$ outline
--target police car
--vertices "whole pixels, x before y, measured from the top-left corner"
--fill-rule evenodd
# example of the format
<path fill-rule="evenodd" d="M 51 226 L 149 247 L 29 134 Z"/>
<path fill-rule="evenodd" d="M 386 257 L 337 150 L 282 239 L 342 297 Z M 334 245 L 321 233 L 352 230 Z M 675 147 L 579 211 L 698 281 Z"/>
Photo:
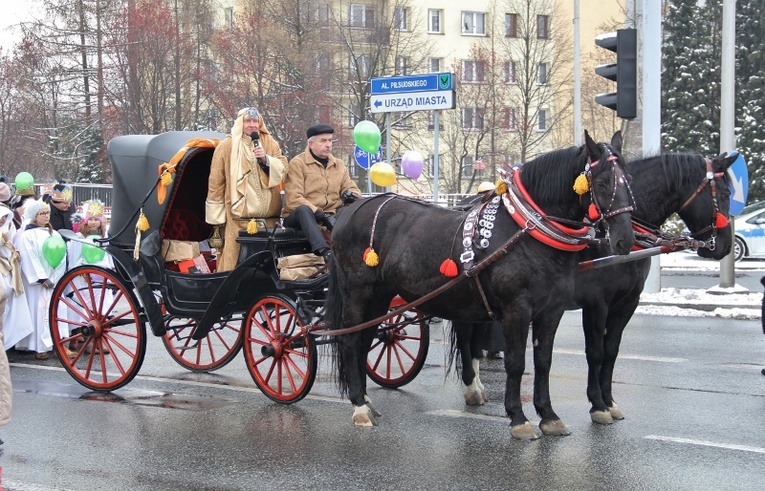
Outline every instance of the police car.
<path fill-rule="evenodd" d="M 756 257 L 765 258 L 765 201 L 760 201 L 744 207 L 741 213 L 735 219 L 735 230 L 734 255 L 735 260 L 738 261 L 745 257 Z"/>

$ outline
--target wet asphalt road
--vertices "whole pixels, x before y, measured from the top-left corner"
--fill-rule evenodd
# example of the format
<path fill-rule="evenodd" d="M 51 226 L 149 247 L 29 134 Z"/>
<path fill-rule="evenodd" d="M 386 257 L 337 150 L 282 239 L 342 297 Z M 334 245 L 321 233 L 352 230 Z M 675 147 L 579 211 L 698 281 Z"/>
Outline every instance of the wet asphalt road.
<path fill-rule="evenodd" d="M 445 375 L 442 326 L 434 324 L 427 366 L 411 384 L 395 392 L 370 385 L 369 395 L 384 415 L 376 428 L 356 428 L 351 424 L 351 404 L 340 399 L 330 377 L 329 355 L 320 353 L 320 372 L 310 396 L 293 406 L 280 406 L 261 395 L 247 373 L 241 353 L 230 365 L 213 374 L 192 374 L 173 363 L 158 338 L 150 338 L 147 358 L 137 379 L 111 395 L 96 394 L 76 384 L 54 361 L 38 362 L 13 354 L 14 420 L 0 431 L 5 442 L 0 460 L 3 489 L 18 491 L 78 490 L 272 490 L 279 489 L 398 490 L 402 489 L 637 490 L 761 490 L 765 477 L 765 378 L 759 371 L 765 364 L 765 339 L 758 321 L 636 315 L 625 335 L 615 377 L 615 395 L 627 418 L 608 427 L 591 424 L 585 393 L 586 369 L 578 312 L 567 312 L 559 331 L 551 377 L 552 404 L 573 433 L 566 437 L 546 437 L 530 443 L 511 439 L 501 402 L 504 374 L 501 361 L 486 361 L 481 375 L 492 399 L 484 407 L 466 408 L 462 402 L 462 388 L 454 376 Z M 531 421 L 537 423 L 531 403 L 532 378 L 524 377 L 524 408 Z"/>

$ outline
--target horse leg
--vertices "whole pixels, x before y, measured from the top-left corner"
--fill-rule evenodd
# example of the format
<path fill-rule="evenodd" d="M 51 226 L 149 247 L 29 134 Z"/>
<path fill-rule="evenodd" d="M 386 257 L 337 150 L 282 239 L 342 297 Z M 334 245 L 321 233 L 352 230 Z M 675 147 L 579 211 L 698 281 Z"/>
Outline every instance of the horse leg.
<path fill-rule="evenodd" d="M 339 346 L 338 355 L 341 359 L 341 366 L 344 372 L 343 376 L 347 385 L 348 396 L 354 408 L 353 419 L 354 424 L 358 426 L 372 426 L 376 424 L 373 411 L 367 404 L 365 396 L 365 384 L 366 372 L 361 373 L 359 369 L 359 364 L 360 352 L 362 349 L 362 337 L 361 333 L 354 333 L 338 337 L 338 342 Z M 366 352 L 363 359 L 365 361 Z"/>
<path fill-rule="evenodd" d="M 612 418 L 618 420 L 624 419 L 624 414 L 613 399 L 612 390 L 612 383 L 615 364 L 618 354 L 624 330 L 635 311 L 639 302 L 639 294 L 635 296 L 622 305 L 614 312 L 609 312 L 607 325 L 609 326 L 605 336 L 604 345 L 604 355 L 600 378 L 603 400 Z"/>
<path fill-rule="evenodd" d="M 588 367 L 587 397 L 591 404 L 590 415 L 592 422 L 600 424 L 613 424 L 613 419 L 603 399 L 601 388 L 601 371 L 603 366 L 604 352 L 604 336 L 607 314 L 607 305 L 589 305 L 582 308 L 582 323 L 585 340 L 585 350 Z"/>
<path fill-rule="evenodd" d="M 478 323 L 458 322 L 451 323 L 456 336 L 457 349 L 459 353 L 461 365 L 461 378 L 466 387 L 464 395 L 465 403 L 470 406 L 479 406 L 484 404 L 488 399 L 486 396 L 484 387 L 479 378 L 479 368 L 481 353 L 480 343 L 483 333 L 482 324 Z"/>
<path fill-rule="evenodd" d="M 521 400 L 521 385 L 523 373 L 525 369 L 526 344 L 528 338 L 530 315 L 523 315 L 519 313 L 505 313 L 503 318 L 505 339 L 505 355 L 504 363 L 507 376 L 504 402 L 506 411 L 510 419 L 510 431 L 513 438 L 524 440 L 534 440 L 540 437 L 523 412 Z"/>
<path fill-rule="evenodd" d="M 569 435 L 570 431 L 557 415 L 552 408 L 549 390 L 549 375 L 551 367 L 553 345 L 556 331 L 563 313 L 563 309 L 547 310 L 538 316 L 533 323 L 534 365 L 535 369 L 534 378 L 534 404 L 537 414 L 541 417 L 540 426 L 541 431 L 546 435 L 562 436 Z"/>

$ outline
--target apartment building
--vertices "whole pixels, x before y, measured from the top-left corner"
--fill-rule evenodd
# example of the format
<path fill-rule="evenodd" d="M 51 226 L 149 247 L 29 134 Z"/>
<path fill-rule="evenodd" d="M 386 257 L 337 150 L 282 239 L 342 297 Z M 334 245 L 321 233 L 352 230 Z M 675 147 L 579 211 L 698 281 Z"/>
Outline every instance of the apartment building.
<path fill-rule="evenodd" d="M 469 2 L 454 0 L 332 0 L 324 2 L 302 2 L 306 22 L 314 19 L 326 25 L 322 35 L 325 57 L 320 63 L 327 74 L 326 92 L 332 96 L 331 120 L 339 130 L 335 154 L 346 159 L 354 176 L 365 178 L 364 171 L 353 164 L 352 128 L 360 119 L 371 119 L 384 129 L 386 117 L 390 118 L 392 152 L 384 158 L 394 164 L 406 150 L 419 150 L 430 164 L 417 183 L 402 183 L 402 192 L 431 193 L 435 128 L 433 112 L 372 114 L 369 109 L 369 78 L 441 72 L 455 73 L 456 107 L 439 113 L 439 193 L 468 192 L 484 180 L 493 180 L 500 166 L 527 160 L 540 153 L 573 144 L 573 0 L 473 0 Z M 595 78 L 593 70 L 599 55 L 593 41 L 596 35 L 617 27 L 617 19 L 624 17 L 620 3 L 580 0 L 582 79 Z M 615 122 L 609 111 L 587 105 L 587 117 Z M 595 135 L 604 141 L 611 135 Z"/>

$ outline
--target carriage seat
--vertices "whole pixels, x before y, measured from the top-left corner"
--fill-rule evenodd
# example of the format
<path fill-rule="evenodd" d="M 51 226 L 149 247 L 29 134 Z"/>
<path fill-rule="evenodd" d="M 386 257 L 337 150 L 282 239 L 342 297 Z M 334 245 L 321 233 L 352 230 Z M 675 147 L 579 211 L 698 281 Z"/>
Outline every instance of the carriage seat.
<path fill-rule="evenodd" d="M 292 255 L 310 253 L 311 251 L 310 244 L 301 230 L 294 228 L 275 226 L 274 228 L 267 230 L 261 228 L 254 234 L 248 234 L 246 229 L 240 230 L 239 235 L 236 240 L 240 245 L 240 250 L 237 263 L 240 263 L 249 257 L 257 253 L 268 249 L 270 243 L 277 258 Z"/>
<path fill-rule="evenodd" d="M 199 242 L 206 240 L 210 235 L 213 227 L 205 222 L 193 212 L 187 209 L 173 209 L 168 212 L 162 231 L 162 237 L 174 240 Z"/>

